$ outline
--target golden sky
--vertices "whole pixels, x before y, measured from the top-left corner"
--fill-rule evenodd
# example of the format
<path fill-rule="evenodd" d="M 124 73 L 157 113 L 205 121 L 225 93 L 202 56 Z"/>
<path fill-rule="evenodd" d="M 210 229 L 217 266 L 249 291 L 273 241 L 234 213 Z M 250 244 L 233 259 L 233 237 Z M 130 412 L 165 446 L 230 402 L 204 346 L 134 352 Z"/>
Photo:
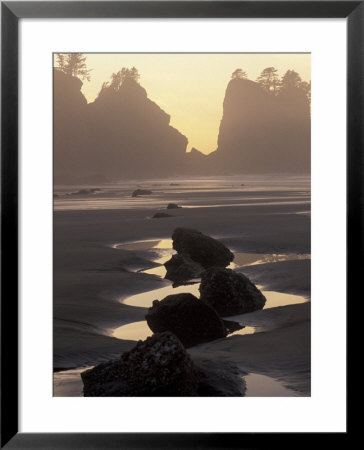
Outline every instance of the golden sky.
<path fill-rule="evenodd" d="M 97 96 L 103 82 L 109 80 L 112 73 L 118 71 L 123 67 L 136 67 L 140 74 L 140 84 L 146 89 L 149 98 L 155 102 L 171 116 L 171 125 L 187 136 L 189 141 L 188 150 L 194 147 L 204 153 L 209 153 L 216 149 L 218 133 L 226 87 L 234 70 L 240 68 L 246 71 L 249 79 L 255 80 L 264 68 L 273 66 L 278 69 L 279 75 L 283 75 L 286 70 L 296 70 L 305 82 L 310 80 L 310 54 L 86 54 L 88 68 L 92 69 L 90 82 L 84 81 L 82 90 L 89 103 Z"/>

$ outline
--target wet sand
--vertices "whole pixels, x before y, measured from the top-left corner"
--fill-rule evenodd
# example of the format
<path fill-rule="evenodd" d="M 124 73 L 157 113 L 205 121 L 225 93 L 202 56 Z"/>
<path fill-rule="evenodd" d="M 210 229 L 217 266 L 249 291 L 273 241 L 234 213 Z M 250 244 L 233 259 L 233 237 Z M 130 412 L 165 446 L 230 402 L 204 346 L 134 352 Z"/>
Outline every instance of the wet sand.
<path fill-rule="evenodd" d="M 143 248 L 132 250 L 113 247 L 116 243 L 168 239 L 177 225 L 194 228 L 219 239 L 235 252 L 305 255 L 310 254 L 310 216 L 305 213 L 309 207 L 309 202 L 281 202 L 281 196 L 297 197 L 297 191 L 307 193 L 307 187 L 299 185 L 296 191 L 291 189 L 270 191 L 259 205 L 256 201 L 246 202 L 247 193 L 238 189 L 231 194 L 227 188 L 216 203 L 216 189 L 196 193 L 193 188 L 180 191 L 165 185 L 159 198 L 139 198 L 137 206 L 128 208 L 123 198 L 118 199 L 123 208 L 112 209 L 116 199 L 106 208 L 89 209 L 81 208 L 82 199 L 73 199 L 72 207 L 62 206 L 63 199 L 56 199 L 54 218 L 54 368 L 77 368 L 95 365 L 101 361 L 114 358 L 135 345 L 135 340 L 116 339 L 109 331 L 123 325 L 144 320 L 146 308 L 123 304 L 122 300 L 132 295 L 168 286 L 169 282 L 155 275 L 139 271 L 156 266 L 159 253 Z M 310 395 L 310 303 L 268 309 L 244 315 L 245 324 L 262 324 L 255 334 L 233 336 L 188 349 L 192 357 L 204 357 L 235 362 L 243 370 L 274 378 L 290 389 L 296 395 Z M 294 259 L 237 268 L 266 290 L 310 297 L 310 259 Z M 196 198 L 207 205 L 168 211 L 174 217 L 159 219 L 150 219 L 154 213 L 172 201 L 184 205 Z M 232 197 L 236 204 L 227 206 L 212 206 Z"/>

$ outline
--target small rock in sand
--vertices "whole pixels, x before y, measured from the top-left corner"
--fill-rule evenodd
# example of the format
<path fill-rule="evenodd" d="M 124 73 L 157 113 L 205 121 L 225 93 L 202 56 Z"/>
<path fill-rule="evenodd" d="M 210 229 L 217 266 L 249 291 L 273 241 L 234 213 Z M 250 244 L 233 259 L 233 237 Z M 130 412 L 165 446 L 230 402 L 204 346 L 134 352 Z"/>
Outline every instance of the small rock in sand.
<path fill-rule="evenodd" d="M 152 191 L 144 189 L 138 189 L 134 191 L 133 190 L 132 197 L 137 197 L 143 195 L 151 195 L 152 193 Z"/>
<path fill-rule="evenodd" d="M 170 203 L 169 203 L 166 208 L 167 209 L 179 209 L 183 207 L 176 205 L 178 204 Z"/>
<path fill-rule="evenodd" d="M 152 217 L 153 218 L 163 218 L 174 217 L 171 215 L 166 213 L 158 212 L 159 213 L 155 213 Z"/>
<path fill-rule="evenodd" d="M 262 309 L 266 303 L 266 299 L 259 289 L 243 274 L 237 273 L 230 269 L 218 268 L 209 268 L 201 274 L 201 283 L 199 288 L 200 292 L 200 300 L 214 308 L 222 317 L 246 313 Z"/>

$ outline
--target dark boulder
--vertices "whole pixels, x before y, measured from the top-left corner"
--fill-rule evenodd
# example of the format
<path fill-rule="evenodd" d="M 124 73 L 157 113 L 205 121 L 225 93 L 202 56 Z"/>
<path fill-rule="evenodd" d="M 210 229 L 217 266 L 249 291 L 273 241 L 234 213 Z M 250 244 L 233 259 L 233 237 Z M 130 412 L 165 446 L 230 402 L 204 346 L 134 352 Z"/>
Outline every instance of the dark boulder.
<path fill-rule="evenodd" d="M 176 205 L 178 204 L 170 203 L 169 203 L 166 208 L 167 209 L 179 209 L 183 207 Z"/>
<path fill-rule="evenodd" d="M 160 333 L 148 338 L 144 341 L 139 341 L 133 349 L 122 354 L 120 359 L 101 364 L 80 374 L 84 385 L 84 396 L 98 397 L 137 396 L 196 396 L 198 385 L 197 373 L 194 364 L 179 340 L 171 333 Z"/>
<path fill-rule="evenodd" d="M 137 197 L 143 195 L 151 195 L 152 193 L 152 191 L 143 189 L 138 189 L 134 191 L 133 190 L 132 197 Z"/>
<path fill-rule="evenodd" d="M 156 213 L 151 217 L 154 218 L 163 218 L 174 217 L 171 215 L 166 213 L 158 212 Z"/>
<path fill-rule="evenodd" d="M 168 296 L 161 301 L 155 300 L 152 307 L 148 311 L 146 318 L 148 325 L 153 332 L 160 332 L 169 331 L 175 334 L 187 348 L 205 342 L 224 337 L 226 336 L 226 332 L 225 327 L 221 319 L 213 308 L 202 302 L 190 293 L 182 293 Z"/>
<path fill-rule="evenodd" d="M 171 257 L 171 259 L 164 263 L 167 271 L 165 277 L 165 278 L 178 283 L 189 280 L 194 278 L 198 278 L 204 270 L 202 266 L 194 261 L 187 255 L 182 255 L 176 254 Z"/>
<path fill-rule="evenodd" d="M 173 248 L 180 254 L 188 254 L 192 259 L 200 264 L 205 268 L 214 267 L 227 267 L 234 258 L 233 254 L 227 247 L 217 240 L 196 230 L 185 228 L 176 228 L 172 235 L 173 243 Z"/>
<path fill-rule="evenodd" d="M 201 277 L 200 292 L 200 297 L 201 301 L 211 306 L 222 316 L 228 316 L 246 313 L 261 309 L 265 306 L 266 299 L 257 287 L 243 274 L 237 273 L 230 269 L 218 268 L 210 268 L 202 273 Z"/>

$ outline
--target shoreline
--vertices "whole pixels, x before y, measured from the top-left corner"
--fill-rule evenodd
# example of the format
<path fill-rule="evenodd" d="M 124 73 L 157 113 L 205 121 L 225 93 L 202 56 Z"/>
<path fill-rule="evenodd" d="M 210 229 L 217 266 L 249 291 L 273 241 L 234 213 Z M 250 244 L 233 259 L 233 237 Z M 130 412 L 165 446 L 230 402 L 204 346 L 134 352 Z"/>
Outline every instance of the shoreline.
<path fill-rule="evenodd" d="M 169 285 L 155 275 L 137 271 L 157 266 L 147 249 L 129 250 L 111 248 L 113 244 L 139 241 L 170 239 L 173 229 L 179 226 L 194 228 L 219 239 L 228 247 L 239 252 L 255 253 L 310 254 L 310 217 L 300 213 L 308 207 L 299 203 L 291 205 L 254 205 L 202 208 L 182 208 L 171 212 L 175 217 L 152 220 L 145 218 L 155 210 L 148 205 L 148 199 L 143 199 L 144 207 L 137 209 L 110 209 L 54 211 L 54 373 L 60 373 L 62 368 L 95 365 L 103 360 L 113 359 L 134 346 L 136 341 L 122 340 L 107 336 L 107 330 L 122 325 L 143 320 L 147 309 L 139 307 L 123 305 L 119 299 Z M 310 302 L 302 304 L 265 309 L 245 315 L 247 321 L 252 320 L 249 314 L 255 314 L 254 320 L 265 321 L 271 325 L 271 330 L 242 336 L 234 336 L 192 348 L 190 354 L 200 357 L 205 356 L 216 359 L 237 361 L 242 370 L 275 377 L 293 388 L 302 395 L 309 395 L 310 361 Z M 264 289 L 310 297 L 310 259 L 293 260 L 238 267 L 234 270 L 243 272 L 255 283 L 261 285 Z M 296 355 L 292 348 L 294 342 L 299 351 Z M 275 364 L 271 362 L 270 354 L 275 354 Z M 207 198 L 213 200 L 214 193 L 208 193 Z M 271 348 L 271 340 L 275 342 L 276 348 Z M 268 312 L 280 309 L 279 314 Z"/>

